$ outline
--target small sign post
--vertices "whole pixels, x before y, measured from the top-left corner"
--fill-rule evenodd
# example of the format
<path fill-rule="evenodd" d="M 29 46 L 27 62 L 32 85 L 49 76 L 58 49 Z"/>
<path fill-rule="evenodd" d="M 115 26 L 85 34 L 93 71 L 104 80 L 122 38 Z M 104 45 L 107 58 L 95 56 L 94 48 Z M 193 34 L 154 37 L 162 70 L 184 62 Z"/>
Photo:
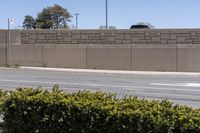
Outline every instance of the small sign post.
<path fill-rule="evenodd" d="M 8 25 L 7 38 L 6 52 L 6 65 L 9 66 L 11 65 L 11 57 L 10 52 L 11 54 L 10 45 L 10 25 L 14 23 L 12 22 L 14 22 L 12 18 L 8 18 Z"/>

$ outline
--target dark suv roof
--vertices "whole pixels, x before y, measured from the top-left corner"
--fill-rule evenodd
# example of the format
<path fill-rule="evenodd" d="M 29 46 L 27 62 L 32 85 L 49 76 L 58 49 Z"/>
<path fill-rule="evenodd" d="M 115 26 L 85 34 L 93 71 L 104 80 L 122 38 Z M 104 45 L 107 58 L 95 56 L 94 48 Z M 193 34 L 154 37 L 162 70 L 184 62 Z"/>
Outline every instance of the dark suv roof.
<path fill-rule="evenodd" d="M 133 25 L 129 28 L 132 29 L 149 29 L 151 28 L 147 25 L 137 24 L 139 25 Z"/>

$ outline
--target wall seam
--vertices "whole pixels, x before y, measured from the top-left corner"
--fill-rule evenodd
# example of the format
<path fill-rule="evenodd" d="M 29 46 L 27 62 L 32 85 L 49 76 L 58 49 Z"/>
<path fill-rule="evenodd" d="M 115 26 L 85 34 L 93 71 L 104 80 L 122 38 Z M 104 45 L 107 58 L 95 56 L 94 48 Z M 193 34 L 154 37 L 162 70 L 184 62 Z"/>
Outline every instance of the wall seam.
<path fill-rule="evenodd" d="M 131 44 L 130 51 L 130 70 L 132 70 L 132 50 L 133 44 Z"/>
<path fill-rule="evenodd" d="M 86 69 L 88 69 L 87 60 L 87 48 L 88 48 L 86 43 Z"/>
<path fill-rule="evenodd" d="M 180 71 L 178 69 L 178 44 L 176 44 L 176 72 Z"/>

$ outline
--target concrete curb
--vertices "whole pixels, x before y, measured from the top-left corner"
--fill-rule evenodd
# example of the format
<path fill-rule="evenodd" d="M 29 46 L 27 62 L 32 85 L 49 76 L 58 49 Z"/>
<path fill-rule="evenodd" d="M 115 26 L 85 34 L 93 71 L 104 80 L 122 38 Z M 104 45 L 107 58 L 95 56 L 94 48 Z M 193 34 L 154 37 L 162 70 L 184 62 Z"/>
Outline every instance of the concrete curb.
<path fill-rule="evenodd" d="M 54 68 L 38 67 L 33 67 L 21 66 L 18 68 L 15 69 L 31 70 L 35 70 L 52 71 L 56 71 L 71 72 L 75 72 L 92 73 L 96 73 L 113 74 L 128 74 L 145 75 L 161 75 L 182 76 L 200 76 L 200 73 L 188 72 L 163 72 L 147 71 L 131 71 L 115 70 L 101 70 L 85 69 L 79 69 L 63 68 Z M 13 69 L 12 67 L 11 69 Z"/>

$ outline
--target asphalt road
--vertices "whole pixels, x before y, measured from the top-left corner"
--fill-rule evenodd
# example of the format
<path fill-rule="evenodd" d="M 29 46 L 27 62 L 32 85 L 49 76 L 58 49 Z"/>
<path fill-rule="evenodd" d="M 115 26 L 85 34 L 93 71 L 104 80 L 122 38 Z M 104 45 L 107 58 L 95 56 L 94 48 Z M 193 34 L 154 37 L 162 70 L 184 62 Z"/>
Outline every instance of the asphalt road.
<path fill-rule="evenodd" d="M 118 73 L 106 71 L 88 71 L 80 70 L 82 71 L 70 70 L 39 70 L 27 68 L 18 68 L 14 69 L 0 68 L 0 88 L 9 90 L 13 90 L 18 87 L 41 87 L 47 89 L 51 89 L 53 85 L 58 84 L 60 88 L 68 92 L 72 92 L 80 90 L 87 90 L 94 91 L 99 90 L 107 92 L 112 92 L 117 93 L 118 97 L 122 97 L 126 95 L 132 95 L 137 96 L 142 98 L 155 99 L 161 100 L 164 99 L 168 99 L 172 101 L 176 104 L 180 104 L 187 105 L 191 106 L 195 108 L 200 108 L 200 74 L 195 74 L 173 73 L 156 73 L 148 72 L 144 73 L 136 72 L 135 73 L 123 72 Z"/>

